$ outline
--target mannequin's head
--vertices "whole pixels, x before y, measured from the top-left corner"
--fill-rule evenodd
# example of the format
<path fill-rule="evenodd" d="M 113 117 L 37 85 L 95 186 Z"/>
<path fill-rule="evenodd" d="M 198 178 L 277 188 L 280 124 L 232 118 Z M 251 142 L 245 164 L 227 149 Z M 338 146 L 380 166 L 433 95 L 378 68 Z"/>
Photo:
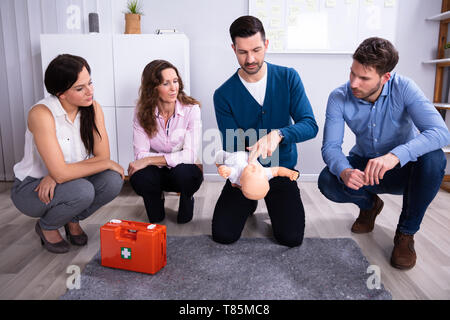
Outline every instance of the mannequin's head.
<path fill-rule="evenodd" d="M 269 190 L 269 184 L 268 179 L 264 171 L 264 169 L 258 162 L 254 162 L 247 165 L 244 169 L 240 177 L 241 189 L 245 197 L 251 200 L 259 200 L 264 198 L 267 194 Z"/>

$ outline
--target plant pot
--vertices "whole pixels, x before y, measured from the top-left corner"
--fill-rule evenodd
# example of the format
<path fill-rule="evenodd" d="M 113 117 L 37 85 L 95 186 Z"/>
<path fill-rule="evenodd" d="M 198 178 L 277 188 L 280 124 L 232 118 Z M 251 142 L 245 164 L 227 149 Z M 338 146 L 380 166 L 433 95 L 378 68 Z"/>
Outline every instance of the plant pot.
<path fill-rule="evenodd" d="M 125 22 L 126 20 L 125 27 L 125 34 L 140 34 L 141 32 L 140 24 L 141 16 L 142 15 L 136 14 L 125 14 Z"/>
<path fill-rule="evenodd" d="M 444 49 L 444 58 L 446 59 L 450 58 L 450 48 L 446 48 L 448 49 Z"/>

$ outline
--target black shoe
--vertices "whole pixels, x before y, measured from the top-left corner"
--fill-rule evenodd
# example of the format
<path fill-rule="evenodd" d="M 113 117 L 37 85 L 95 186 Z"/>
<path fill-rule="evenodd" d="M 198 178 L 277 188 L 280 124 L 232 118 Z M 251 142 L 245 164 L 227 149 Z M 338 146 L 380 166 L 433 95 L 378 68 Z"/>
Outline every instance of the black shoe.
<path fill-rule="evenodd" d="M 179 224 L 183 224 L 188 222 L 192 220 L 193 216 L 194 204 L 194 197 L 187 199 L 181 196 L 180 198 L 179 209 L 177 219 L 177 223 Z"/>
<path fill-rule="evenodd" d="M 66 233 L 66 237 L 70 242 L 72 244 L 78 246 L 82 246 L 86 245 L 88 241 L 88 236 L 84 232 L 84 230 L 82 234 L 78 235 L 72 235 L 70 232 L 70 230 L 68 225 L 67 223 L 64 227 Z"/>
<path fill-rule="evenodd" d="M 147 197 L 143 198 L 146 211 L 148 217 L 148 221 L 151 223 L 158 223 L 164 220 L 165 218 L 165 200 L 163 195 L 162 194 L 161 198 L 156 198 L 158 199 Z"/>
<path fill-rule="evenodd" d="M 41 244 L 50 252 L 59 254 L 68 252 L 70 248 L 70 245 L 64 240 L 61 241 L 56 243 L 52 243 L 48 242 L 43 233 L 38 221 L 36 224 L 35 229 L 36 232 L 39 236 L 41 240 Z"/>

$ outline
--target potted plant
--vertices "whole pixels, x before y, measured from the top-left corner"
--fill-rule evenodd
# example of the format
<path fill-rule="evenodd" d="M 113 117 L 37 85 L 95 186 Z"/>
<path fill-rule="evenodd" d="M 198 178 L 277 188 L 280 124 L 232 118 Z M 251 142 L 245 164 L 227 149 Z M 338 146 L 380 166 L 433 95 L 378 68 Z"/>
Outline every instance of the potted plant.
<path fill-rule="evenodd" d="M 141 32 L 140 25 L 141 15 L 145 15 L 142 11 L 140 3 L 139 5 L 139 0 L 129 0 L 127 3 L 127 10 L 125 13 L 125 22 L 126 20 L 125 29 L 125 34 L 140 34 Z"/>
<path fill-rule="evenodd" d="M 450 42 L 448 43 L 446 43 L 444 47 L 444 58 L 446 59 L 450 58 Z"/>

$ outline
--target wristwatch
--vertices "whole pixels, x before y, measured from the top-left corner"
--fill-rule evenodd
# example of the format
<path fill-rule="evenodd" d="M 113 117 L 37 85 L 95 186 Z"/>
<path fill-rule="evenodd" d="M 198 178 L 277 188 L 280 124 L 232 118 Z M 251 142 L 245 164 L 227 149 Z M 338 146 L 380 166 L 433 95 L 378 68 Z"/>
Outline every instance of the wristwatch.
<path fill-rule="evenodd" d="M 284 138 L 284 136 L 281 130 L 280 129 L 276 129 L 277 132 L 281 139 L 281 142 Z"/>

